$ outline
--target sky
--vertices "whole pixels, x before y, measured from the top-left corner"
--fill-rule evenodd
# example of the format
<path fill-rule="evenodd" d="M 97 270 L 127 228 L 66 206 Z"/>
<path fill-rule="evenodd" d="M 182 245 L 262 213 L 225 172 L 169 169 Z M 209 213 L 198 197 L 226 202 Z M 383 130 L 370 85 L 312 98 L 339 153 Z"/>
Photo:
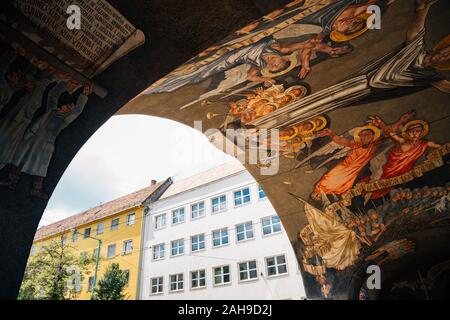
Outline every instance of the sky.
<path fill-rule="evenodd" d="M 159 181 L 171 177 L 178 180 L 211 168 L 233 159 L 215 148 L 202 133 L 180 123 L 161 118 L 139 115 L 121 115 L 113 117 L 100 128 L 80 150 L 65 172 L 54 192 L 43 215 L 40 226 L 47 225 L 119 197 L 136 191 L 149 185 L 153 179 Z"/>

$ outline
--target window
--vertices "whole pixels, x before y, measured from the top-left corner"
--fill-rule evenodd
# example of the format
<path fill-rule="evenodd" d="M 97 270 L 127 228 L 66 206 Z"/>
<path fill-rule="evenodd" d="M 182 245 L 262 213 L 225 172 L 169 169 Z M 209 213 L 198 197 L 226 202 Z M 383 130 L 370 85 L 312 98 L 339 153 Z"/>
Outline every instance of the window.
<path fill-rule="evenodd" d="M 123 242 L 123 250 L 122 254 L 125 255 L 131 254 L 133 250 L 133 241 L 131 240 L 127 240 Z"/>
<path fill-rule="evenodd" d="M 196 271 L 192 271 L 191 274 L 191 288 L 193 289 L 202 288 L 206 287 L 206 271 L 204 270 L 198 270 Z"/>
<path fill-rule="evenodd" d="M 164 285 L 163 277 L 157 277 L 151 279 L 151 294 L 156 294 L 163 293 L 163 283 Z"/>
<path fill-rule="evenodd" d="M 111 244 L 113 245 L 108 245 L 107 250 L 107 259 L 110 259 L 115 257 L 116 253 L 116 244 Z"/>
<path fill-rule="evenodd" d="M 236 226 L 236 232 L 237 242 L 246 240 L 251 239 L 254 237 L 253 226 L 252 222 L 248 222 L 246 223 L 240 224 Z"/>
<path fill-rule="evenodd" d="M 126 286 L 128 286 L 129 282 L 130 274 L 130 270 L 124 270 L 124 271 L 126 278 Z"/>
<path fill-rule="evenodd" d="M 118 230 L 119 222 L 119 218 L 114 218 L 116 219 L 112 219 L 111 222 L 110 230 L 113 231 Z"/>
<path fill-rule="evenodd" d="M 163 243 L 159 244 L 158 244 L 154 246 L 153 247 L 153 259 L 156 260 L 164 259 L 165 255 L 165 244 Z"/>
<path fill-rule="evenodd" d="M 166 213 L 155 216 L 155 221 L 154 219 L 155 225 L 155 229 L 161 229 L 165 227 L 166 227 Z"/>
<path fill-rule="evenodd" d="M 204 203 L 203 201 L 201 202 L 191 205 L 191 219 L 196 219 L 205 216 L 205 210 Z"/>
<path fill-rule="evenodd" d="M 285 257 L 284 255 L 280 255 L 278 256 L 270 257 L 266 258 L 267 274 L 269 276 L 273 276 L 287 273 L 287 266 L 286 262 Z"/>
<path fill-rule="evenodd" d="M 227 228 L 223 228 L 223 229 L 216 230 L 212 232 L 213 238 L 213 247 L 216 247 L 225 245 L 229 243 L 228 229 Z"/>
<path fill-rule="evenodd" d="M 214 198 L 211 200 L 212 206 L 212 213 L 217 213 L 226 210 L 226 195 L 222 195 L 222 196 Z"/>
<path fill-rule="evenodd" d="M 245 204 L 250 203 L 250 191 L 248 187 L 234 192 L 234 206 L 240 206 Z"/>
<path fill-rule="evenodd" d="M 67 235 L 65 234 L 61 236 L 61 245 L 64 246 L 67 244 Z"/>
<path fill-rule="evenodd" d="M 226 266 L 217 267 L 213 268 L 214 278 L 214 284 L 216 285 L 220 285 L 227 284 L 231 282 L 230 275 L 230 268 L 227 264 Z"/>
<path fill-rule="evenodd" d="M 175 225 L 181 223 L 183 223 L 185 220 L 185 209 L 183 208 L 178 208 L 180 209 L 173 210 L 172 213 L 172 224 Z"/>
<path fill-rule="evenodd" d="M 93 251 L 93 257 L 96 258 L 97 257 L 98 249 L 99 248 L 94 248 Z"/>
<path fill-rule="evenodd" d="M 176 256 L 183 255 L 184 253 L 184 241 L 183 239 L 179 239 L 171 242 L 171 254 L 172 256 Z"/>
<path fill-rule="evenodd" d="M 184 282 L 183 275 L 181 272 L 180 274 L 170 275 L 170 291 L 179 291 L 183 290 L 184 286 Z"/>
<path fill-rule="evenodd" d="M 100 235 L 104 233 L 104 223 L 102 222 L 100 223 L 98 223 L 97 228 L 97 235 Z"/>
<path fill-rule="evenodd" d="M 76 242 L 78 239 L 78 232 L 76 229 L 74 232 L 73 230 L 72 237 L 72 242 Z"/>
<path fill-rule="evenodd" d="M 205 234 L 199 234 L 191 237 L 191 251 L 199 251 L 205 249 Z"/>
<path fill-rule="evenodd" d="M 87 228 L 84 230 L 83 239 L 89 238 L 91 233 L 91 228 L 89 228 L 91 227 Z"/>
<path fill-rule="evenodd" d="M 132 213 L 127 215 L 126 224 L 127 226 L 134 225 L 135 223 L 135 215 L 136 214 Z"/>
<path fill-rule="evenodd" d="M 241 281 L 245 281 L 255 279 L 259 278 L 258 277 L 256 260 L 252 260 L 252 261 L 243 262 L 238 264 L 239 272 L 239 280 Z"/>
<path fill-rule="evenodd" d="M 283 229 L 281 229 L 281 225 L 280 218 L 275 215 L 270 217 L 262 218 L 262 224 L 263 234 L 266 235 L 279 232 Z"/>
<path fill-rule="evenodd" d="M 94 278 L 93 277 L 89 277 L 88 281 L 88 285 L 87 292 L 91 292 L 93 288 L 94 280 Z"/>
<path fill-rule="evenodd" d="M 258 195 L 259 199 L 263 199 L 267 197 L 264 191 L 261 186 L 262 185 L 258 185 Z"/>

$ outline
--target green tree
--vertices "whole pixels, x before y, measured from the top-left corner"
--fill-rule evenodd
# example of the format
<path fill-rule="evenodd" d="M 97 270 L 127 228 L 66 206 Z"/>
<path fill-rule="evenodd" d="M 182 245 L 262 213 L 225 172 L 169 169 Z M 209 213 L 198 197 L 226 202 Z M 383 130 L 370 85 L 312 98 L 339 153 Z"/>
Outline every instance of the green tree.
<path fill-rule="evenodd" d="M 119 264 L 113 263 L 108 266 L 102 279 L 98 283 L 95 290 L 95 299 L 100 300 L 125 300 L 124 290 L 128 282 L 129 275 L 128 271 L 120 269 Z"/>
<path fill-rule="evenodd" d="M 80 290 L 84 275 L 95 260 L 94 257 L 82 256 L 75 255 L 72 247 L 66 244 L 61 240 L 55 240 L 39 248 L 38 252 L 29 258 L 20 289 L 18 299 L 25 300 L 35 300 L 39 299 L 54 300 L 63 300 L 75 298 Z"/>

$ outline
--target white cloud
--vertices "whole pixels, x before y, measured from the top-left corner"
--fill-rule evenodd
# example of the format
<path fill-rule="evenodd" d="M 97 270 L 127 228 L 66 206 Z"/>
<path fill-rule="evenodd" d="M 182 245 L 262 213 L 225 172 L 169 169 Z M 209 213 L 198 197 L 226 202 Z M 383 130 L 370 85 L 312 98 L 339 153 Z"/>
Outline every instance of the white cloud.
<path fill-rule="evenodd" d="M 64 174 L 50 200 L 41 223 L 45 225 L 88 209 L 102 203 L 132 192 L 149 185 L 152 179 L 161 180 L 171 177 L 180 179 L 210 168 L 231 159 L 209 143 L 208 139 L 201 133 L 189 127 L 167 119 L 136 115 L 114 116 L 94 134 L 78 153 Z"/>

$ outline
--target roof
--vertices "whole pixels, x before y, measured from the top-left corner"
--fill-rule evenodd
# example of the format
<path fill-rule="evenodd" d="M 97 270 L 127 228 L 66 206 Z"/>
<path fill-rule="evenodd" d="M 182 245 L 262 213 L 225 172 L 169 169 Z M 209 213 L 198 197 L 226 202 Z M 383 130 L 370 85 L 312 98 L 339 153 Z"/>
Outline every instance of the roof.
<path fill-rule="evenodd" d="M 173 196 L 178 194 L 210 183 L 224 178 L 228 176 L 236 174 L 246 170 L 244 166 L 238 161 L 233 159 L 233 160 L 219 166 L 184 179 L 177 181 L 173 182 L 160 198 L 162 200 Z"/>
<path fill-rule="evenodd" d="M 40 240 L 65 231 L 66 230 L 78 227 L 92 222 L 101 219 L 105 218 L 126 210 L 131 209 L 140 205 L 159 189 L 163 185 L 169 180 L 165 180 L 135 192 L 100 205 L 83 212 L 38 229 L 35 235 L 34 241 Z"/>

